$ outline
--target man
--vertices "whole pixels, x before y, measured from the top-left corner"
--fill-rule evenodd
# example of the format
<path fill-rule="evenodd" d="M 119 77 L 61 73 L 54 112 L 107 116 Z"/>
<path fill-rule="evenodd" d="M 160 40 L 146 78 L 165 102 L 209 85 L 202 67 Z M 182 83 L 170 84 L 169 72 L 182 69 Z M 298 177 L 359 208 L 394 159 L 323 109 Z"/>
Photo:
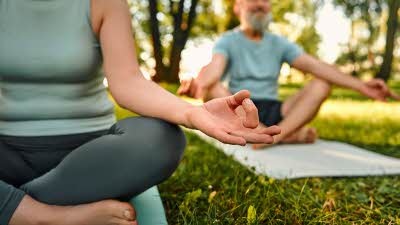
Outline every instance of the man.
<path fill-rule="evenodd" d="M 389 97 L 400 99 L 398 95 L 392 92 L 382 80 L 376 79 L 365 82 L 351 76 L 344 74 L 334 67 L 318 60 L 302 51 L 296 44 L 291 43 L 284 38 L 265 31 L 270 19 L 270 0 L 237 0 L 235 4 L 235 12 L 241 22 L 239 27 L 222 35 L 214 47 L 212 61 L 200 71 L 199 76 L 195 79 L 183 81 L 177 94 L 186 94 L 196 98 L 202 98 L 206 100 L 229 95 L 243 89 L 249 90 L 252 94 L 252 99 L 259 111 L 259 118 L 262 123 L 268 126 L 278 124 L 282 130 L 280 135 L 275 136 L 275 143 L 313 143 L 317 137 L 316 128 L 309 128 L 304 126 L 315 117 L 322 103 L 326 100 L 330 93 L 332 84 L 355 90 L 366 96 L 376 100 L 384 101 Z M 278 77 L 281 66 L 284 62 L 301 71 L 312 74 L 316 77 L 299 92 L 283 102 L 278 101 Z M 229 78 L 229 90 L 224 87 L 219 80 Z M 255 149 L 265 147 L 265 145 L 253 145 Z"/>

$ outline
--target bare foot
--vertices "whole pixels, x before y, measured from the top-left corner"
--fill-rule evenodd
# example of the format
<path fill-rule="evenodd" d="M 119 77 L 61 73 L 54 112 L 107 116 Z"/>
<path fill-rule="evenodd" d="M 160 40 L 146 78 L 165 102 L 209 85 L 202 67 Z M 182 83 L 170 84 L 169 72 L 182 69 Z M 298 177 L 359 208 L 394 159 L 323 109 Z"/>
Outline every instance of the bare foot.
<path fill-rule="evenodd" d="M 136 217 L 134 209 L 129 203 L 120 202 L 115 200 L 106 200 L 93 203 L 74 206 L 53 206 L 44 204 L 37 201 L 26 195 L 18 207 L 10 221 L 9 225 L 137 225 Z"/>
<path fill-rule="evenodd" d="M 310 143 L 314 143 L 317 138 L 317 132 L 316 128 L 304 127 L 300 129 L 300 130 L 285 138 L 281 141 L 282 143 L 293 144 Z"/>
<path fill-rule="evenodd" d="M 281 141 L 273 143 L 275 144 L 280 143 L 293 144 L 310 143 L 314 143 L 318 137 L 316 128 L 303 127 L 300 130 L 285 138 Z M 272 144 L 253 144 L 252 146 L 253 150 L 257 150 L 268 147 L 274 145 Z"/>

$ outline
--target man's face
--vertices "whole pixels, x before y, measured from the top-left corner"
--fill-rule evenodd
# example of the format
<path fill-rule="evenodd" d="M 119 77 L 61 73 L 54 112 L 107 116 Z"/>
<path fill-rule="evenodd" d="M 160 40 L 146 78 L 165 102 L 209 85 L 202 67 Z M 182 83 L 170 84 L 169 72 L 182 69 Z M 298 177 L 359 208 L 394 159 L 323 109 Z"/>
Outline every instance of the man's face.
<path fill-rule="evenodd" d="M 269 23 L 271 18 L 270 17 L 270 4 L 269 0 L 239 0 L 238 5 L 239 3 L 239 9 L 241 22 L 245 24 L 247 26 L 253 29 L 253 30 L 261 32 L 265 30 Z"/>

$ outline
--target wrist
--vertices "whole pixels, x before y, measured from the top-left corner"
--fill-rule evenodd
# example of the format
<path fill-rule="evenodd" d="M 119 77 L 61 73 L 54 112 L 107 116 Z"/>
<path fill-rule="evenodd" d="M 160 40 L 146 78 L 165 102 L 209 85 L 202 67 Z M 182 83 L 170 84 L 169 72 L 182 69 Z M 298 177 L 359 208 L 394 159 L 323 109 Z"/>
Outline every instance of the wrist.
<path fill-rule="evenodd" d="M 190 118 L 193 111 L 197 106 L 192 105 L 190 104 L 186 104 L 188 105 L 184 107 L 182 111 L 182 113 L 180 113 L 181 117 L 179 121 L 179 125 L 181 125 L 191 129 L 193 128 L 193 126 Z"/>
<path fill-rule="evenodd" d="M 353 88 L 353 90 L 354 90 L 358 92 L 363 94 L 364 92 L 365 94 L 365 91 L 367 87 L 367 86 L 363 81 L 359 80 L 357 81 L 359 82 L 356 82 Z"/>

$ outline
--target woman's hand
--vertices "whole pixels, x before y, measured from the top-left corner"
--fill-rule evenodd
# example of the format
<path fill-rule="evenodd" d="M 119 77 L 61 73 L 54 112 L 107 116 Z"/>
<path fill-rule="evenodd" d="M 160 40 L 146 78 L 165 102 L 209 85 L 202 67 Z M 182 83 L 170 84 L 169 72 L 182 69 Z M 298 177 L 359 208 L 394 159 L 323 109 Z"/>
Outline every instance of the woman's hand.
<path fill-rule="evenodd" d="M 280 133 L 280 128 L 276 126 L 265 128 L 259 126 L 258 113 L 257 109 L 250 99 L 249 100 L 250 94 L 248 91 L 241 91 L 232 96 L 222 98 L 218 98 L 205 103 L 204 105 L 190 108 L 185 112 L 187 120 L 185 124 L 188 128 L 192 128 L 197 129 L 210 136 L 215 138 L 224 143 L 231 144 L 245 145 L 247 143 L 261 143 L 272 144 L 274 141 L 273 136 Z"/>

